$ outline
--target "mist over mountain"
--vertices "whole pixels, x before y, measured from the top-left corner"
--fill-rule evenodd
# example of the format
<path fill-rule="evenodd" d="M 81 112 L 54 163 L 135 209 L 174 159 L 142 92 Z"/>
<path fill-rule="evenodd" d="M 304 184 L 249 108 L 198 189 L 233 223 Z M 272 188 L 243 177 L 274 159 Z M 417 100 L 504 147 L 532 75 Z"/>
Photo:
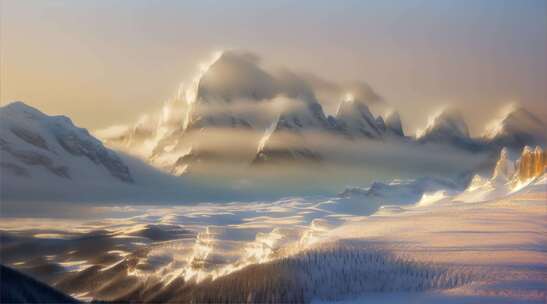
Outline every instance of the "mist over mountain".
<path fill-rule="evenodd" d="M 406 135 L 399 113 L 365 83 L 339 84 L 310 75 L 266 68 L 258 57 L 250 53 L 230 51 L 218 54 L 203 67 L 192 83 L 182 88 L 156 112 L 144 114 L 133 126 L 116 125 L 95 133 L 109 149 L 83 129 L 77 128 L 65 117 L 50 117 L 20 102 L 10 104 L 2 108 L 2 167 L 10 179 L 3 179 L 2 187 L 22 199 L 27 196 L 58 198 L 81 197 L 81 189 L 97 189 L 89 199 L 122 197 L 128 192 L 138 194 L 140 201 L 162 199 L 190 201 L 200 198 L 210 200 L 269 195 L 273 198 L 283 194 L 337 193 L 347 185 L 362 186 L 374 181 L 432 176 L 451 179 L 469 179 L 477 172 L 491 170 L 495 164 L 492 160 L 503 147 L 516 152 L 526 145 L 545 147 L 544 123 L 524 109 L 515 107 L 504 116 L 489 133 L 479 137 L 471 137 L 464 117 L 454 108 L 447 108 L 433 116 L 417 137 Z M 332 115 L 325 113 L 322 105 L 333 101 L 324 101 L 329 96 L 339 96 L 337 110 Z M 41 191 L 19 191 L 26 181 L 32 181 Z M 75 185 L 62 195 L 56 191 L 67 179 Z M 219 191 L 209 191 L 212 180 Z"/>
<path fill-rule="evenodd" d="M 532 113 L 520 106 L 512 106 L 500 120 L 495 122 L 490 126 L 490 130 L 484 135 L 484 140 L 490 144 L 502 147 L 508 147 L 512 149 L 518 149 L 528 145 L 532 146 L 537 145 L 544 146 L 547 141 L 546 124 L 538 118 Z"/>
<path fill-rule="evenodd" d="M 542 131 L 544 124 L 532 114 L 521 108 L 515 109 L 500 121 L 495 130 L 484 136 L 472 137 L 462 114 L 455 108 L 449 107 L 433 116 L 421 132 L 414 137 L 406 135 L 399 113 L 366 83 L 358 82 L 339 84 L 310 74 L 298 73 L 285 69 L 277 70 L 264 66 L 260 58 L 252 53 L 240 51 L 227 51 L 215 55 L 209 63 L 204 65 L 191 84 L 180 89 L 177 95 L 166 103 L 161 111 L 144 116 L 136 125 L 123 128 L 116 133 L 98 132 L 108 145 L 139 157 L 156 167 L 176 175 L 200 171 L 209 164 L 220 164 L 243 167 L 253 164 L 273 164 L 286 163 L 310 165 L 315 164 L 336 163 L 337 155 L 349 155 L 350 159 L 358 161 L 367 158 L 366 146 L 398 145 L 400 149 L 443 149 L 459 151 L 463 154 L 495 154 L 506 145 L 513 150 L 519 150 L 526 145 L 544 145 L 547 141 Z M 333 103 L 337 104 L 336 113 L 325 113 L 323 105 L 330 107 Z M 328 143 L 339 142 L 334 152 Z"/>
<path fill-rule="evenodd" d="M 108 148 L 85 129 L 75 126 L 67 116 L 50 116 L 19 101 L 0 107 L 0 170 L 0 197 L 3 215 L 14 214 L 25 210 L 25 205 L 18 202 L 47 202 L 53 201 L 76 202 L 131 202 L 135 203 L 162 202 L 194 203 L 203 200 L 212 201 L 241 198 L 243 194 L 227 186 L 219 185 L 211 186 L 204 182 L 172 176 L 146 164 L 139 160 Z M 36 213 L 47 212 L 48 203 L 44 203 L 42 207 L 34 207 Z M 254 195 L 246 193 L 250 198 Z"/>

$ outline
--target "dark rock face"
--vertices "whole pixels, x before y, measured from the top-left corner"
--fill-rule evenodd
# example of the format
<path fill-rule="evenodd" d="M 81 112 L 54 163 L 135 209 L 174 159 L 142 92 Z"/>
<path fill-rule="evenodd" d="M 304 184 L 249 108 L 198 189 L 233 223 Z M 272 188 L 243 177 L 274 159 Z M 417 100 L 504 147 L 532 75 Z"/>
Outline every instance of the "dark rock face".
<path fill-rule="evenodd" d="M 280 116 L 273 130 L 257 153 L 252 162 L 253 165 L 299 162 L 302 163 L 319 163 L 322 158 L 318 153 L 307 147 L 306 141 L 303 132 L 316 129 L 329 132 L 332 130 L 328 120 L 324 115 L 319 104 L 319 108 L 312 106 L 304 108 L 306 110 L 300 115 L 294 115 L 294 113 L 287 113 Z"/>
<path fill-rule="evenodd" d="M 386 127 L 382 118 L 381 117 L 375 118 L 365 103 L 357 100 L 350 100 L 342 102 L 340 106 L 336 117 L 338 130 L 342 134 L 350 138 L 362 137 L 369 138 L 377 138 L 381 137 Z"/>
<path fill-rule="evenodd" d="M 268 164 L 281 163 L 296 162 L 319 163 L 321 160 L 321 156 L 314 152 L 308 149 L 303 148 L 299 149 L 265 149 L 260 151 L 256 156 L 252 163 L 254 165 Z"/>
<path fill-rule="evenodd" d="M 394 112 L 387 116 L 387 117 L 385 121 L 386 129 L 394 133 L 394 134 L 402 137 L 404 134 L 402 126 L 402 123 L 399 115 L 398 112 Z"/>
<path fill-rule="evenodd" d="M 247 121 L 245 119 L 227 114 L 216 114 L 214 115 L 206 115 L 200 116 L 196 115 L 193 117 L 191 122 L 186 130 L 189 131 L 198 130 L 204 128 L 222 128 L 245 129 L 252 129 L 251 124 Z"/>
<path fill-rule="evenodd" d="M 79 303 L 78 301 L 43 283 L 10 268 L 2 265 L 0 265 L 0 275 L 1 279 L 0 290 L 0 302 L 3 303 Z"/>

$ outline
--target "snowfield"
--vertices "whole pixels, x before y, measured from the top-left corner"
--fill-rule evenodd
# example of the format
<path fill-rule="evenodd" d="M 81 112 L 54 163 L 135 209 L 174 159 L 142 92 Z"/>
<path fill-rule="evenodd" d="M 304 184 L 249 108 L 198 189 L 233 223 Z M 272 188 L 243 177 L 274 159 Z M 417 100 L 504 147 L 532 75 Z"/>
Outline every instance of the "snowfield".
<path fill-rule="evenodd" d="M 364 301 L 394 303 L 422 302 L 474 303 L 543 303 L 546 295 L 547 253 L 546 225 L 547 209 L 545 176 L 541 175 L 501 198 L 485 201 L 465 202 L 457 200 L 458 195 L 449 194 L 430 199 L 426 205 L 420 201 L 371 209 L 367 204 L 378 205 L 371 197 L 361 195 L 328 199 L 291 198 L 274 202 L 240 203 L 171 207 L 130 206 L 118 207 L 90 207 L 97 218 L 82 222 L 76 219 L 36 219 L 2 218 L 2 263 L 32 275 L 75 297 L 85 300 L 130 300 L 150 302 L 299 302 Z"/>

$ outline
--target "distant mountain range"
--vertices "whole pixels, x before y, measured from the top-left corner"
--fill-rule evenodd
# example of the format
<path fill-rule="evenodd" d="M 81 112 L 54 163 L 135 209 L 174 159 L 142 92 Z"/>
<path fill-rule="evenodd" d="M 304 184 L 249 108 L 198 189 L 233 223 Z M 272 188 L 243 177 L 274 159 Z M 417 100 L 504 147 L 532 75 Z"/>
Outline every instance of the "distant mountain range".
<path fill-rule="evenodd" d="M 264 70 L 252 55 L 227 52 L 217 57 L 181 95 L 166 103 L 158 115 L 145 116 L 132 126 L 118 128 L 117 132 L 97 133 L 102 142 L 94 137 L 86 130 L 74 126 L 69 118 L 62 116 L 48 116 L 22 102 L 15 102 L 0 108 L 0 146 L 3 156 L 0 164 L 3 170 L 19 178 L 39 173 L 33 168 L 42 168 L 55 178 L 88 180 L 98 177 L 103 181 L 110 179 L 127 184 L 135 183 L 135 177 L 130 168 L 114 150 L 138 157 L 153 166 L 174 175 L 182 175 L 201 165 L 229 164 L 243 168 L 250 165 L 256 167 L 280 164 L 320 164 L 332 162 L 333 156 L 352 154 L 346 159 L 358 163 L 367 152 L 358 149 L 388 143 L 400 150 L 409 147 L 422 147 L 425 154 L 428 146 L 440 146 L 472 153 L 480 152 L 497 153 L 504 147 L 517 152 L 525 146 L 543 146 L 547 143 L 545 123 L 523 108 L 515 107 L 487 133 L 478 137 L 472 137 L 462 116 L 457 110 L 448 108 L 435 115 L 415 137 L 405 135 L 399 113 L 392 109 L 383 115 L 374 115 L 371 108 L 380 104 L 379 97 L 362 85 L 359 94 L 348 94 L 341 100 L 334 116 L 326 115 L 312 85 L 300 76 L 285 71 L 274 73 Z"/>
<path fill-rule="evenodd" d="M 499 121 L 498 125 L 488 133 L 477 138 L 471 137 L 466 123 L 460 113 L 453 109 L 446 109 L 431 119 L 423 131 L 415 137 L 405 136 L 398 111 L 391 110 L 385 115 L 374 115 L 369 107 L 378 104 L 378 97 L 371 92 L 356 95 L 348 94 L 340 102 L 335 116 L 327 116 L 311 85 L 297 75 L 289 73 L 273 74 L 263 69 L 252 55 L 227 52 L 222 54 L 203 70 L 183 96 L 166 104 L 158 117 L 141 120 L 132 127 L 127 127 L 120 132 L 101 136 L 107 144 L 140 157 L 158 167 L 177 175 L 184 174 L 194 164 L 212 162 L 240 162 L 244 164 L 311 163 L 328 162 L 328 152 L 314 144 L 313 136 L 324 135 L 324 142 L 334 138 L 357 142 L 363 140 L 425 145 L 435 144 L 453 147 L 470 152 L 491 151 L 498 152 L 503 146 L 518 151 L 526 145 L 545 145 L 547 141 L 545 133 L 545 123 L 523 108 L 515 108 Z M 270 112 L 272 105 L 284 104 Z"/>

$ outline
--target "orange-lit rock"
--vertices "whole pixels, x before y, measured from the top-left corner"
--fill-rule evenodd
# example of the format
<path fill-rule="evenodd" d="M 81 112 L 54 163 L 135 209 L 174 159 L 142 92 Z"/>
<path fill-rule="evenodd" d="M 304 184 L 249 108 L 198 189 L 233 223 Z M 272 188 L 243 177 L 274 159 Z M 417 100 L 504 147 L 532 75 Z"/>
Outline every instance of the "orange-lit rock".
<path fill-rule="evenodd" d="M 521 157 L 517 162 L 517 176 L 519 181 L 524 181 L 536 177 L 541 176 L 545 171 L 547 165 L 546 160 L 546 152 L 544 151 L 538 146 L 533 150 L 529 147 L 525 147 L 522 152 Z"/>
<path fill-rule="evenodd" d="M 542 150 L 539 146 L 535 148 L 534 155 L 534 167 L 533 165 L 534 171 L 534 176 L 538 176 L 542 175 L 547 167 L 546 158 L 547 152 Z"/>

